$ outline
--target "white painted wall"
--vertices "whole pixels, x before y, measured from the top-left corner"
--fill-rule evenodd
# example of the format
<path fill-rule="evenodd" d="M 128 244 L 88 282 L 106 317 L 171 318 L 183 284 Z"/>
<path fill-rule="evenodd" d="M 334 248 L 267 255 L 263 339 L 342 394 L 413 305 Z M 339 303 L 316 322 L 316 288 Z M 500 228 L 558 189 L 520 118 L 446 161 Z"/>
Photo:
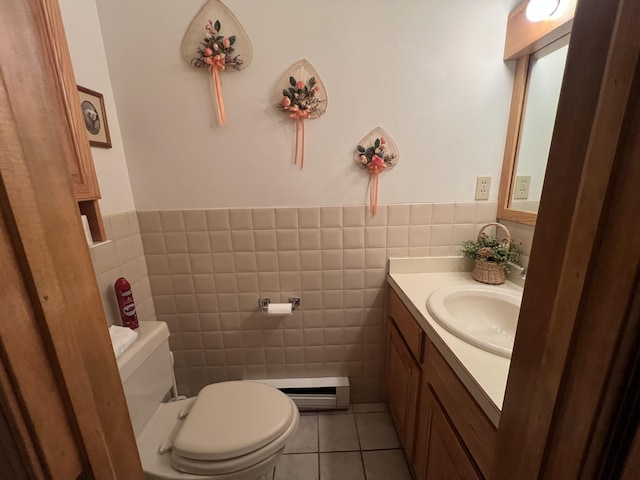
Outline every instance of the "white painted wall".
<path fill-rule="evenodd" d="M 102 197 L 100 205 L 103 216 L 135 210 L 134 203 L 116 109 L 95 0 L 59 0 L 65 30 L 77 83 L 83 86 L 102 93 L 104 97 L 111 140 L 113 149 L 91 148 Z"/>
<path fill-rule="evenodd" d="M 203 0 L 97 0 L 108 61 L 120 118 L 136 207 L 140 210 L 256 206 L 361 204 L 367 201 L 367 176 L 352 164 L 352 153 L 358 141 L 371 129 L 380 125 L 393 136 L 400 148 L 400 165 L 381 177 L 380 203 L 473 201 L 476 175 L 491 175 L 494 180 L 490 199 L 496 199 L 513 77 L 513 68 L 502 61 L 507 16 L 515 0 L 327 0 L 323 2 L 304 0 L 227 0 L 253 40 L 254 62 L 243 72 L 222 75 L 228 122 L 224 128 L 216 127 L 210 78 L 206 71 L 192 68 L 180 57 L 180 45 L 184 32 Z M 307 122 L 307 154 L 303 172 L 292 166 L 293 126 L 270 102 L 273 86 L 286 67 L 305 56 L 316 66 L 328 90 L 328 112 L 320 119 Z"/>

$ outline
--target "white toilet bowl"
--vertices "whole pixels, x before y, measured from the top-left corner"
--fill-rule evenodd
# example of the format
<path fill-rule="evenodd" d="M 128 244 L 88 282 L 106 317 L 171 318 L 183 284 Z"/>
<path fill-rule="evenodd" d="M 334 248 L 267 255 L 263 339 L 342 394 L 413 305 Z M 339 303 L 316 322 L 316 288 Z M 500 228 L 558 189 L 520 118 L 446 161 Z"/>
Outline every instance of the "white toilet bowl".
<path fill-rule="evenodd" d="M 248 381 L 231 381 L 208 385 L 201 390 L 197 397 L 170 403 L 160 401 L 171 386 L 172 369 L 168 344 L 169 331 L 163 322 L 140 322 L 138 341 L 117 360 L 142 463 L 146 478 L 156 480 L 257 480 L 271 472 L 283 453 L 286 443 L 296 431 L 299 421 L 299 412 L 292 400 L 277 389 L 261 383 Z"/>
<path fill-rule="evenodd" d="M 156 480 L 208 479 L 215 480 L 255 480 L 271 471 L 283 453 L 287 441 L 296 431 L 299 421 L 299 410 L 288 397 L 272 387 L 259 383 L 244 381 L 216 383 L 205 387 L 197 397 L 172 403 L 161 404 L 136 439 L 144 471 L 148 478 Z"/>

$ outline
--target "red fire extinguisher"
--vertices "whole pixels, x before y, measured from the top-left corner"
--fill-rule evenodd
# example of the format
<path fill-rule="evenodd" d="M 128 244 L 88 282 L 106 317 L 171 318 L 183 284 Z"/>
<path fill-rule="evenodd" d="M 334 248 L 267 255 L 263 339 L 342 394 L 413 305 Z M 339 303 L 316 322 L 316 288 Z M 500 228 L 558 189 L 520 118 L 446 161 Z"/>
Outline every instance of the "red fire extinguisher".
<path fill-rule="evenodd" d="M 117 299 L 123 326 L 128 327 L 135 330 L 139 325 L 130 283 L 124 278 L 120 277 L 115 282 L 114 287 Z"/>

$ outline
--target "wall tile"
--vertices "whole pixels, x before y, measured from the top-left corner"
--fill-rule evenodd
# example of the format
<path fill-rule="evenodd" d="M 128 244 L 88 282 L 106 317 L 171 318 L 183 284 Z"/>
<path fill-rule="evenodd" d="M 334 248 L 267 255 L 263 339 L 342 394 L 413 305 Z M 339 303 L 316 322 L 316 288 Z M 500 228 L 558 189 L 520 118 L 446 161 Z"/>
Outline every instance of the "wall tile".
<path fill-rule="evenodd" d="M 321 250 L 321 229 L 302 229 L 298 230 L 299 240 L 299 246 L 300 250 Z"/>
<path fill-rule="evenodd" d="M 258 274 L 254 272 L 255 273 L 238 273 L 236 276 L 236 283 L 238 288 L 238 292 L 245 293 L 255 292 L 257 295 L 258 291 Z"/>
<path fill-rule="evenodd" d="M 150 233 L 157 232 L 155 233 L 163 232 L 163 228 L 160 216 L 160 212 L 154 211 L 142 211 L 137 214 L 138 218 L 138 222 L 142 233 Z M 108 219 L 110 217 L 104 217 Z"/>
<path fill-rule="evenodd" d="M 305 261 L 301 255 L 301 289 L 306 291 L 321 290 L 322 288 L 322 272 L 320 271 L 305 271 L 304 264 L 305 266 Z M 321 261 L 317 264 L 321 266 Z M 316 270 L 321 270 L 317 268 Z"/>
<path fill-rule="evenodd" d="M 192 274 L 212 274 L 214 271 L 213 267 L 213 263 L 211 254 L 190 254 L 189 256 Z"/>
<path fill-rule="evenodd" d="M 183 216 L 185 228 L 186 232 L 205 232 L 208 230 L 207 225 L 207 221 L 206 214 L 205 210 L 189 210 L 183 212 Z"/>
<path fill-rule="evenodd" d="M 322 272 L 322 282 L 323 290 L 343 290 L 343 270 L 326 270 Z"/>
<path fill-rule="evenodd" d="M 457 224 L 461 223 L 468 224 L 476 222 L 477 212 L 477 203 L 456 203 L 454 209 L 454 222 Z"/>
<path fill-rule="evenodd" d="M 143 247 L 146 254 L 163 254 L 167 253 L 164 239 L 164 235 L 160 232 L 155 232 L 151 233 L 143 233 L 142 235 Z M 96 247 L 97 249 L 102 247 Z"/>
<path fill-rule="evenodd" d="M 129 221 L 129 216 L 127 212 L 119 214 L 114 215 L 110 216 L 111 232 L 113 240 L 118 240 L 132 235 L 133 233 Z"/>
<path fill-rule="evenodd" d="M 365 249 L 358 249 L 356 250 L 343 250 L 343 265 L 344 269 L 361 269 L 365 267 Z"/>
<path fill-rule="evenodd" d="M 253 230 L 253 214 L 252 210 L 248 209 L 230 209 L 229 211 L 230 225 L 231 231 L 246 230 Z"/>
<path fill-rule="evenodd" d="M 298 214 L 297 209 L 293 208 L 277 208 L 276 211 L 276 229 L 298 229 Z"/>
<path fill-rule="evenodd" d="M 322 266 L 323 270 L 343 270 L 343 250 L 322 250 Z"/>
<path fill-rule="evenodd" d="M 288 251 L 279 251 L 278 254 L 278 267 L 280 271 L 300 271 L 300 253 L 296 251 L 286 252 Z"/>
<path fill-rule="evenodd" d="M 348 249 L 361 249 L 365 247 L 365 229 L 362 227 L 350 227 L 343 229 L 343 248 Z"/>
<path fill-rule="evenodd" d="M 380 400 L 382 396 L 382 354 L 387 256 L 457 255 L 459 240 L 478 229 L 481 219 L 495 220 L 496 202 L 483 203 L 382 205 L 374 218 L 366 206 L 192 210 L 181 212 L 141 212 L 137 217 L 129 215 L 114 220 L 115 231 L 124 236 L 122 245 L 112 247 L 115 265 L 109 262 L 109 255 L 97 260 L 107 269 L 103 279 L 105 300 L 109 298 L 111 276 L 123 272 L 135 279 L 139 294 L 172 329 L 171 344 L 176 354 L 176 374 L 184 391 L 196 392 L 207 382 L 238 378 L 277 378 L 289 376 L 350 375 L 354 398 Z M 268 297 L 274 302 L 286 301 L 291 296 L 301 296 L 302 307 L 289 317 L 268 317 L 258 310 L 258 297 Z M 128 250 L 140 249 L 143 237 L 147 264 L 138 262 L 135 255 L 121 263 Z M 138 222 L 145 235 L 135 237 Z M 528 240 L 527 235 L 514 228 L 514 233 Z"/>
<path fill-rule="evenodd" d="M 343 283 L 345 289 L 360 289 L 364 288 L 365 270 L 344 270 L 343 277 Z"/>
<path fill-rule="evenodd" d="M 166 232 L 164 235 L 165 242 L 167 253 L 178 253 L 180 254 L 189 252 L 186 235 L 184 232 Z"/>
<path fill-rule="evenodd" d="M 344 227 L 364 227 L 366 223 L 365 215 L 366 213 L 366 207 L 362 205 L 357 206 L 347 206 L 343 207 L 343 223 Z"/>
<path fill-rule="evenodd" d="M 184 220 L 182 211 L 161 211 L 160 216 L 162 227 L 164 232 L 185 232 L 185 227 Z"/>
<path fill-rule="evenodd" d="M 215 253 L 225 253 L 233 251 L 231 233 L 227 231 L 215 231 L 209 233 L 209 237 L 210 241 L 211 251 Z"/>
<path fill-rule="evenodd" d="M 321 247 L 323 250 L 332 249 L 343 249 L 343 228 L 321 228 Z"/>
<path fill-rule="evenodd" d="M 388 248 L 403 247 L 407 247 L 409 244 L 409 226 L 391 226 L 387 228 L 387 238 L 386 245 Z"/>
<path fill-rule="evenodd" d="M 195 292 L 193 282 L 193 277 L 190 275 L 171 275 L 171 283 L 172 289 L 174 294 L 194 294 Z"/>
<path fill-rule="evenodd" d="M 253 231 L 245 230 L 247 231 L 232 231 L 232 251 L 237 252 L 254 252 L 255 250 L 254 236 Z"/>
<path fill-rule="evenodd" d="M 287 230 L 277 230 L 276 234 L 277 242 L 277 250 L 280 251 L 299 250 L 298 235 L 298 231 L 293 229 L 289 229 Z"/>
<path fill-rule="evenodd" d="M 211 248 L 209 236 L 207 232 L 201 231 L 196 232 L 187 232 L 186 236 L 187 240 L 188 250 L 191 253 L 207 253 L 211 252 Z"/>
<path fill-rule="evenodd" d="M 365 229 L 365 244 L 366 248 L 386 248 L 387 244 L 387 227 L 369 227 Z"/>
<path fill-rule="evenodd" d="M 320 208 L 297 208 L 298 222 L 298 228 L 303 229 L 316 228 L 320 228 Z"/>
<path fill-rule="evenodd" d="M 374 217 L 371 213 L 369 208 L 366 209 L 366 223 L 365 221 L 367 227 L 376 226 L 387 226 L 388 218 L 388 207 L 385 205 L 379 205 L 377 213 Z"/>
<path fill-rule="evenodd" d="M 387 222 L 388 226 L 408 226 L 410 222 L 410 205 L 388 205 L 388 218 Z"/>
<path fill-rule="evenodd" d="M 277 251 L 276 233 L 274 230 L 255 230 L 254 233 L 255 251 Z"/>
<path fill-rule="evenodd" d="M 412 204 L 410 207 L 410 225 L 428 225 L 432 223 L 432 204 Z"/>
<path fill-rule="evenodd" d="M 215 273 L 235 273 L 235 259 L 233 253 L 215 253 L 212 255 L 213 267 Z"/>
<path fill-rule="evenodd" d="M 303 324 L 304 328 L 323 328 L 323 315 L 322 310 L 306 310 L 302 312 L 303 314 Z"/>
<path fill-rule="evenodd" d="M 256 253 L 246 252 L 244 253 L 233 253 L 234 258 L 235 272 L 240 273 L 257 272 L 257 266 Z"/>
<path fill-rule="evenodd" d="M 237 293 L 236 275 L 232 273 L 217 273 L 214 275 L 215 279 L 216 292 L 220 294 L 225 293 Z"/>
<path fill-rule="evenodd" d="M 258 209 L 253 209 L 252 213 L 253 225 L 253 230 L 270 230 L 275 229 L 275 210 L 271 208 L 260 208 Z"/>
<path fill-rule="evenodd" d="M 207 226 L 209 231 L 226 231 L 230 230 L 230 223 L 229 210 L 225 209 L 217 209 L 213 210 L 206 210 Z"/>
<path fill-rule="evenodd" d="M 343 228 L 342 207 L 321 207 L 320 212 L 321 227 L 326 228 Z"/>
<path fill-rule="evenodd" d="M 452 224 L 454 221 L 455 205 L 450 203 L 446 203 L 444 204 L 434 204 L 432 208 L 432 222 L 435 226 L 435 224 Z"/>
<path fill-rule="evenodd" d="M 434 225 L 431 229 L 431 246 L 447 246 L 452 245 L 453 237 L 453 225 Z"/>
<path fill-rule="evenodd" d="M 485 224 L 491 222 L 495 222 L 497 213 L 497 202 L 477 202 L 476 207 L 476 223 L 481 223 Z"/>
<path fill-rule="evenodd" d="M 168 254 L 167 256 L 169 263 L 169 270 L 171 274 L 184 274 L 191 273 L 190 258 L 188 254 L 184 253 L 185 254 Z"/>
<path fill-rule="evenodd" d="M 279 275 L 277 272 L 258 272 L 258 283 L 259 291 L 262 292 L 276 291 L 280 290 L 280 286 Z"/>

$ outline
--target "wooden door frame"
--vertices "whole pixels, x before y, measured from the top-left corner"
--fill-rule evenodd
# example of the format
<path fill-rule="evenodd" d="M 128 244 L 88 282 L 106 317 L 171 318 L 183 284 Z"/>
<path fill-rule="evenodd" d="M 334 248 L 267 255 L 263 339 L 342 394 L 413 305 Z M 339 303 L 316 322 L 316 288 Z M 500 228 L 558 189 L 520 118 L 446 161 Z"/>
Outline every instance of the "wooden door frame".
<path fill-rule="evenodd" d="M 577 8 L 541 202 L 499 431 L 492 479 L 612 478 L 613 458 L 638 462 L 626 454 L 631 445 L 617 427 L 633 418 L 627 401 L 639 391 L 632 377 L 639 346 L 638 283 L 640 268 L 640 198 L 638 194 L 640 154 L 640 3 L 627 0 L 580 0 Z M 633 434 L 638 423 L 631 425 Z"/>
<path fill-rule="evenodd" d="M 62 22 L 50 22 L 60 14 L 55 0 L 11 0 L 2 3 L 0 21 L 0 288 L 3 312 L 0 316 L 0 396 L 4 417 L 3 434 L 9 429 L 16 441 L 9 450 L 16 472 L 21 464 L 32 478 L 76 478 L 79 467 L 83 479 L 142 479 L 142 469 L 89 251 L 75 198 L 67 161 L 75 153 L 78 143 L 67 115 L 69 89 L 64 89 L 60 79 L 60 65 L 70 65 L 68 51 L 50 42 L 52 27 L 62 28 Z"/>

